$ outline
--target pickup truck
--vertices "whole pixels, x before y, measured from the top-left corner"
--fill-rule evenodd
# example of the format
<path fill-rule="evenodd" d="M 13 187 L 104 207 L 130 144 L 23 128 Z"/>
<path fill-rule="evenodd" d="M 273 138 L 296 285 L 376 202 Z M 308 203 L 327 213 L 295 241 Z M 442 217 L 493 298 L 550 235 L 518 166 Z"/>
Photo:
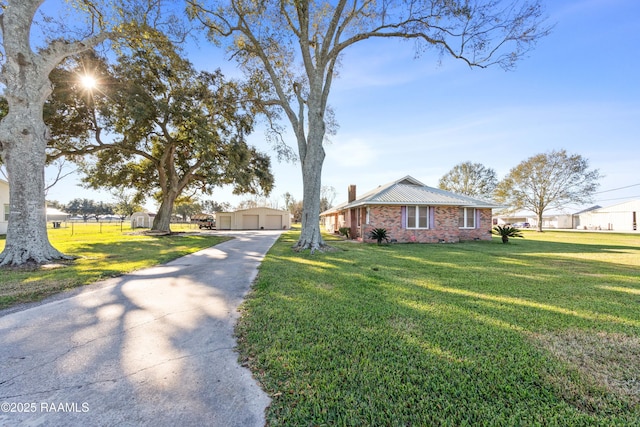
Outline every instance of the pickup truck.
<path fill-rule="evenodd" d="M 191 219 L 192 222 L 198 224 L 199 229 L 203 229 L 203 228 L 212 230 L 216 228 L 216 222 L 214 217 L 209 215 L 205 215 L 197 214 L 199 215 L 194 215 Z"/>

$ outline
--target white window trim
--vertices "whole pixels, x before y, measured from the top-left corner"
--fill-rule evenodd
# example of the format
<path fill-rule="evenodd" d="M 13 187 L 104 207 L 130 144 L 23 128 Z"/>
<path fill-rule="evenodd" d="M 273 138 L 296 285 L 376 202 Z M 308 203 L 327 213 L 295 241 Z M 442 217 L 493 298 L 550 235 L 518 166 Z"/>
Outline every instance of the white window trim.
<path fill-rule="evenodd" d="M 476 208 L 472 208 L 462 207 L 461 208 L 459 208 L 464 210 L 463 220 L 463 224 L 467 224 L 468 214 L 471 210 L 472 214 L 472 218 L 473 222 L 472 226 L 467 226 L 459 227 L 459 229 L 475 229 L 476 227 Z"/>
<path fill-rule="evenodd" d="M 8 222 L 8 219 L 10 211 L 10 204 L 4 204 L 3 207 L 3 211 L 2 222 Z"/>
<path fill-rule="evenodd" d="M 406 208 L 405 229 L 430 229 L 430 207 L 426 205 L 407 205 Z M 419 218 L 418 214 L 423 210 L 421 209 L 426 209 L 426 216 L 427 222 L 426 227 L 421 227 L 417 224 L 419 224 Z M 409 210 L 413 208 L 416 213 L 416 227 L 410 227 L 408 223 L 409 221 Z"/>

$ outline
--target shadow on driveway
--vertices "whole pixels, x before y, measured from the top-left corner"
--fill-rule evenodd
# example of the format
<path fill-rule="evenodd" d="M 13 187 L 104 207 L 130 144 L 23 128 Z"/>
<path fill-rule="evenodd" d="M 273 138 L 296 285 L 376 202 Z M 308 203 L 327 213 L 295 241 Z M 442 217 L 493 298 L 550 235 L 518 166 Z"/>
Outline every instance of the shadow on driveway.
<path fill-rule="evenodd" d="M 268 250 L 280 235 L 280 231 L 230 232 L 234 239 L 165 264 L 85 287 L 80 290 L 19 311 L 0 312 L 0 402 L 0 425 L 59 425 L 252 426 L 264 426 L 264 411 L 270 400 L 253 379 L 250 372 L 238 364 L 233 328 L 238 317 L 237 309 L 256 276 L 257 268 Z"/>

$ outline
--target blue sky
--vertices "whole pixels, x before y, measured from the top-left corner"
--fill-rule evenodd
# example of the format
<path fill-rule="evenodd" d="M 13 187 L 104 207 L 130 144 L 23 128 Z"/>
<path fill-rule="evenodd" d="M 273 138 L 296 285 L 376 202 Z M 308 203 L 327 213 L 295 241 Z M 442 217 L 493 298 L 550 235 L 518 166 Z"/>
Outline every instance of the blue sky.
<path fill-rule="evenodd" d="M 512 71 L 506 72 L 499 68 L 471 69 L 461 62 L 446 58 L 439 64 L 434 53 L 415 59 L 411 43 L 393 40 L 367 41 L 346 51 L 330 97 L 340 128 L 326 147 L 327 156 L 323 168 L 323 185 L 333 186 L 337 192 L 335 203 L 345 201 L 347 185 L 356 184 L 359 194 L 409 174 L 429 186 L 437 186 L 439 178 L 457 164 L 466 161 L 478 162 L 496 170 L 499 180 L 520 162 L 536 154 L 562 148 L 589 159 L 591 167 L 599 169 L 603 177 L 594 202 L 607 207 L 640 196 L 640 2 L 636 0 L 548 0 L 546 4 L 549 20 L 556 28 Z M 249 137 L 252 144 L 273 155 L 273 169 L 277 184 L 269 198 L 282 204 L 284 192 L 289 192 L 298 199 L 302 199 L 302 182 L 299 164 L 279 163 L 260 130 Z M 224 63 L 211 46 L 203 44 L 189 50 L 189 56 L 199 70 L 220 68 L 232 74 L 234 63 Z M 65 202 L 77 196 L 109 201 L 109 194 L 79 189 L 72 178 L 50 190 L 48 198 Z M 234 203 L 249 197 L 232 196 L 228 189 L 221 189 L 212 199 Z M 288 140 L 295 148 L 295 139 L 289 134 Z"/>

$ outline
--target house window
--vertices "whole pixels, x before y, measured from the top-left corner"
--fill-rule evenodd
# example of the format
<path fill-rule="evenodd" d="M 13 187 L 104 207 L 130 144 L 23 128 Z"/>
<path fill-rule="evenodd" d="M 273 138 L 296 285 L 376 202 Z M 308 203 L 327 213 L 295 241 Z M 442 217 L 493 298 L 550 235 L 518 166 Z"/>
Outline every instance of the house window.
<path fill-rule="evenodd" d="M 370 208 L 368 207 L 366 207 L 366 218 L 365 222 L 366 224 L 370 224 Z"/>
<path fill-rule="evenodd" d="M 4 221 L 8 223 L 10 210 L 10 205 L 8 204 L 4 204 Z"/>
<path fill-rule="evenodd" d="M 476 226 L 475 222 L 476 216 L 476 208 L 459 208 L 459 228 L 475 228 Z"/>
<path fill-rule="evenodd" d="M 406 228 L 429 228 L 429 206 L 407 206 L 406 223 Z"/>

